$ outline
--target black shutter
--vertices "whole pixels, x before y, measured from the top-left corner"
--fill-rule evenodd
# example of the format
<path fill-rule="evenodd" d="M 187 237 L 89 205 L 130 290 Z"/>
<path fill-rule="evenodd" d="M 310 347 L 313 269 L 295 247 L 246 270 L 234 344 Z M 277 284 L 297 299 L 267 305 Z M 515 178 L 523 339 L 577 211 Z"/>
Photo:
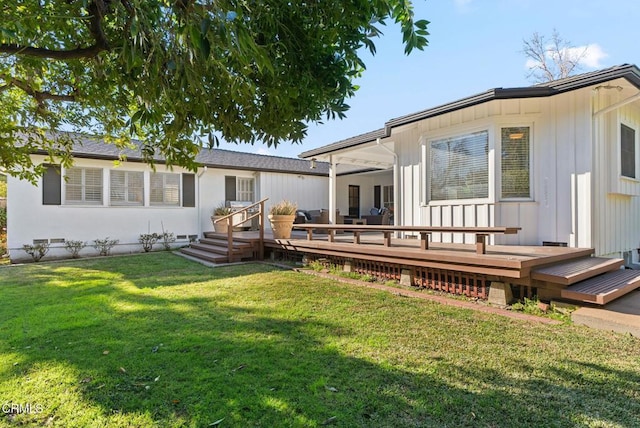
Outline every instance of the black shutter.
<path fill-rule="evenodd" d="M 383 207 L 382 206 L 381 197 L 381 186 L 379 185 L 375 185 L 374 188 L 374 207 L 379 208 Z"/>
<path fill-rule="evenodd" d="M 236 177 L 234 176 L 225 176 L 225 201 L 235 201 L 236 199 Z"/>
<path fill-rule="evenodd" d="M 42 201 L 43 205 L 61 205 L 61 170 L 59 165 L 44 164 L 46 170 L 42 178 L 42 193 L 43 191 Z"/>
<path fill-rule="evenodd" d="M 188 173 L 182 173 L 182 188 L 183 192 L 182 205 L 184 207 L 195 207 L 195 175 Z"/>

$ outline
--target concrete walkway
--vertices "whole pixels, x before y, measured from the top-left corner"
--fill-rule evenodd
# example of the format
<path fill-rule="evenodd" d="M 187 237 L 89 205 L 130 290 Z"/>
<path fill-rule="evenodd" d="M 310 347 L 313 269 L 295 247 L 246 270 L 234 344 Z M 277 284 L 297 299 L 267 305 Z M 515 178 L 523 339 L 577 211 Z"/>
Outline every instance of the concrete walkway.
<path fill-rule="evenodd" d="M 575 324 L 588 326 L 597 329 L 613 331 L 621 333 L 628 333 L 636 337 L 640 337 L 640 290 L 636 290 L 602 307 L 584 307 L 577 310 L 572 313 L 572 319 Z"/>

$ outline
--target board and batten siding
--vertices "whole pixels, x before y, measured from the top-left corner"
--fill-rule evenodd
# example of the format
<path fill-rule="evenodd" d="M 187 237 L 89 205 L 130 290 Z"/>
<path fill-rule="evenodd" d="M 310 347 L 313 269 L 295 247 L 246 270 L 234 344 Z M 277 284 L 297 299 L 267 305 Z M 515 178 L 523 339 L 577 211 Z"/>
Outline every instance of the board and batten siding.
<path fill-rule="evenodd" d="M 326 206 L 329 198 L 329 177 L 297 174 L 288 174 L 268 172 L 259 172 L 259 188 L 260 198 L 268 197 L 265 207 L 267 213 L 272 205 L 284 200 L 286 200 L 296 203 L 299 209 L 306 210 L 312 210 L 324 208 L 329 208 Z"/>
<path fill-rule="evenodd" d="M 637 102 L 596 118 L 594 127 L 599 143 L 597 147 L 596 163 L 599 167 L 594 182 L 595 193 L 594 216 L 594 244 L 599 254 L 615 257 L 623 257 L 627 252 L 636 263 L 638 259 L 637 250 L 640 246 L 640 176 L 640 165 L 638 164 L 640 131 L 640 108 Z M 620 133 L 621 123 L 635 130 L 636 146 L 636 179 L 621 176 L 621 162 Z M 633 94 L 628 92 L 609 91 L 596 99 L 596 110 L 613 104 Z"/>
<path fill-rule="evenodd" d="M 513 226 L 523 228 L 517 235 L 492 237 L 490 243 L 502 244 L 541 245 L 544 241 L 566 243 L 572 246 L 592 246 L 591 230 L 591 119 L 590 88 L 546 98 L 496 100 L 393 129 L 389 140 L 394 142 L 399 158 L 403 224 L 442 226 Z M 428 164 L 426 152 L 429 142 L 436 139 L 460 135 L 481 130 L 489 130 L 489 198 L 473 200 L 429 201 L 427 189 Z M 506 126 L 529 126 L 531 130 L 531 200 L 500 200 L 500 129 Z M 436 241 L 473 243 L 473 235 L 437 234 L 432 237 Z"/>

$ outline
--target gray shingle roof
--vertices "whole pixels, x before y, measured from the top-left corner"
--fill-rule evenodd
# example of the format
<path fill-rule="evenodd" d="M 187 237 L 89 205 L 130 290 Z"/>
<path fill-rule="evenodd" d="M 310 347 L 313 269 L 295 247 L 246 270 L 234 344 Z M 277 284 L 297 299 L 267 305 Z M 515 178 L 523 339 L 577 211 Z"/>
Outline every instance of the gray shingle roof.
<path fill-rule="evenodd" d="M 310 169 L 309 161 L 301 159 L 239 152 L 217 148 L 211 149 L 203 148 L 197 156 L 196 161 L 209 168 L 221 168 L 242 170 L 276 172 L 298 174 L 327 176 L 329 172 L 329 164 L 324 162 L 317 162 L 315 169 Z M 89 135 L 74 133 L 65 133 L 74 140 L 72 153 L 74 157 L 83 158 L 114 160 L 119 159 L 120 155 L 124 155 L 128 161 L 138 162 L 142 161 L 142 154 L 140 149 L 121 149 L 112 144 L 105 143 L 101 138 Z M 154 160 L 160 163 L 164 162 L 164 157 L 160 155 L 155 155 Z M 141 147 L 141 142 L 133 140 L 132 145 Z"/>
<path fill-rule="evenodd" d="M 298 157 L 309 158 L 375 141 L 378 138 L 385 138 L 391 135 L 392 128 L 408 124 L 493 100 L 500 99 L 530 98 L 537 97 L 546 97 L 603 83 L 620 78 L 624 78 L 640 90 L 640 70 L 636 65 L 625 64 L 605 69 L 586 73 L 528 87 L 502 88 L 494 88 L 482 93 L 461 99 L 439 106 L 391 119 L 386 123 L 384 128 L 353 137 L 301 153 Z"/>

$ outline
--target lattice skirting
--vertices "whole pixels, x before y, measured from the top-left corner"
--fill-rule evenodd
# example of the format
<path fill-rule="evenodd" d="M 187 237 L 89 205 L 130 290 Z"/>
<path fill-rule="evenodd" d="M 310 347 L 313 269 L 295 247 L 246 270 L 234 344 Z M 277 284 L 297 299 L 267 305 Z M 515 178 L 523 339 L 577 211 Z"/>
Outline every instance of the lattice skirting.
<path fill-rule="evenodd" d="M 423 287 L 452 294 L 462 295 L 484 299 L 488 297 L 489 288 L 491 282 L 482 275 L 430 268 L 418 267 L 414 267 L 413 284 L 418 287 Z"/>

